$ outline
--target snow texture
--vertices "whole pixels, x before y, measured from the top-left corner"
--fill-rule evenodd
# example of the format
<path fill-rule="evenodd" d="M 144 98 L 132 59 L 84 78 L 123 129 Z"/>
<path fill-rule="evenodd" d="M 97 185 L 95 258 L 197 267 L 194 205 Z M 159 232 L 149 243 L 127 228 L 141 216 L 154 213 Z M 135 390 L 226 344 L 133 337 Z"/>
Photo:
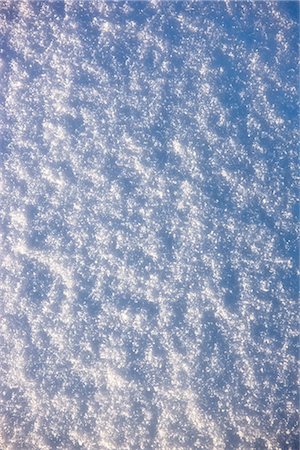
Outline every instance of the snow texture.
<path fill-rule="evenodd" d="M 0 106 L 1 110 L 0 177 L 1 270 L 0 275 L 0 450 L 221 449 L 298 449 L 297 378 L 298 309 L 297 252 L 298 80 L 297 76 L 298 2 L 137 2 L 1 0 Z"/>

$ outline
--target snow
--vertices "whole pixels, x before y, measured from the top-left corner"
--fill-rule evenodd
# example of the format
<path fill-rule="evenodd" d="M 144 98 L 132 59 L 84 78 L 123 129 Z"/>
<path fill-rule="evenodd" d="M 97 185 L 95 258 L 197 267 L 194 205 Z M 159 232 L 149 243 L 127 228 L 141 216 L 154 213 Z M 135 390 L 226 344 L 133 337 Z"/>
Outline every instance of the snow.
<path fill-rule="evenodd" d="M 0 6 L 1 49 L 0 58 L 0 255 L 0 448 L 5 450 L 222 449 L 299 449 L 297 421 L 298 267 L 297 237 L 298 101 L 297 43 L 298 39 L 298 4 L 294 2 L 116 2 L 66 0 L 54 1 L 4 0 Z"/>

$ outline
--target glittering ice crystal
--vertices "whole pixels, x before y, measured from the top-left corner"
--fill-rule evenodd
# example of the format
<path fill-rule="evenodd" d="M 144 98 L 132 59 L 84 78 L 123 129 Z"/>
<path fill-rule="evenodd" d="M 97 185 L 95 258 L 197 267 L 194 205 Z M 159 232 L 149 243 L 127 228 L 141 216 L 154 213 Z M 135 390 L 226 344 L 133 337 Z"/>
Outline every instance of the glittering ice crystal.
<path fill-rule="evenodd" d="M 98 450 L 207 449 L 298 449 L 296 368 L 298 335 L 297 320 L 297 184 L 297 79 L 298 3 L 290 2 L 137 2 L 1 0 L 0 5 L 0 227 L 1 244 L 0 277 L 0 448 L 7 450 Z"/>

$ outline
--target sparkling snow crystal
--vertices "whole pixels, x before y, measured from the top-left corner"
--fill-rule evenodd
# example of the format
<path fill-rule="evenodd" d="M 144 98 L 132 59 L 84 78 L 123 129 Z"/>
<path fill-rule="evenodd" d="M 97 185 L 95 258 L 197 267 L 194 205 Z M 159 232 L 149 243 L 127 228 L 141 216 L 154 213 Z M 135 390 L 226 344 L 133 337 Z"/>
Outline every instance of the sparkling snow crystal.
<path fill-rule="evenodd" d="M 297 210 L 298 80 L 297 76 L 298 2 L 197 2 L 65 0 L 0 0 L 0 255 L 0 450 L 165 450 L 298 449 L 296 372 L 298 335 L 297 318 Z"/>

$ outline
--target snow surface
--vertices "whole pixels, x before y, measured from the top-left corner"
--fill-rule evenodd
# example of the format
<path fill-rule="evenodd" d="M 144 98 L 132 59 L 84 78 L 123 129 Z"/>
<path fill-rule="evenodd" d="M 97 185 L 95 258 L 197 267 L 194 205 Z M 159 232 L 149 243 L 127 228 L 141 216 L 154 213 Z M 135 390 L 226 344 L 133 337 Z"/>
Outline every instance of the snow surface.
<path fill-rule="evenodd" d="M 297 84 L 298 2 L 130 2 L 1 0 L 0 106 L 1 110 L 0 170 L 1 275 L 0 320 L 0 450 L 71 449 L 167 449 L 298 449 L 296 373 L 298 333 L 297 318 L 297 191 L 298 99 Z"/>

